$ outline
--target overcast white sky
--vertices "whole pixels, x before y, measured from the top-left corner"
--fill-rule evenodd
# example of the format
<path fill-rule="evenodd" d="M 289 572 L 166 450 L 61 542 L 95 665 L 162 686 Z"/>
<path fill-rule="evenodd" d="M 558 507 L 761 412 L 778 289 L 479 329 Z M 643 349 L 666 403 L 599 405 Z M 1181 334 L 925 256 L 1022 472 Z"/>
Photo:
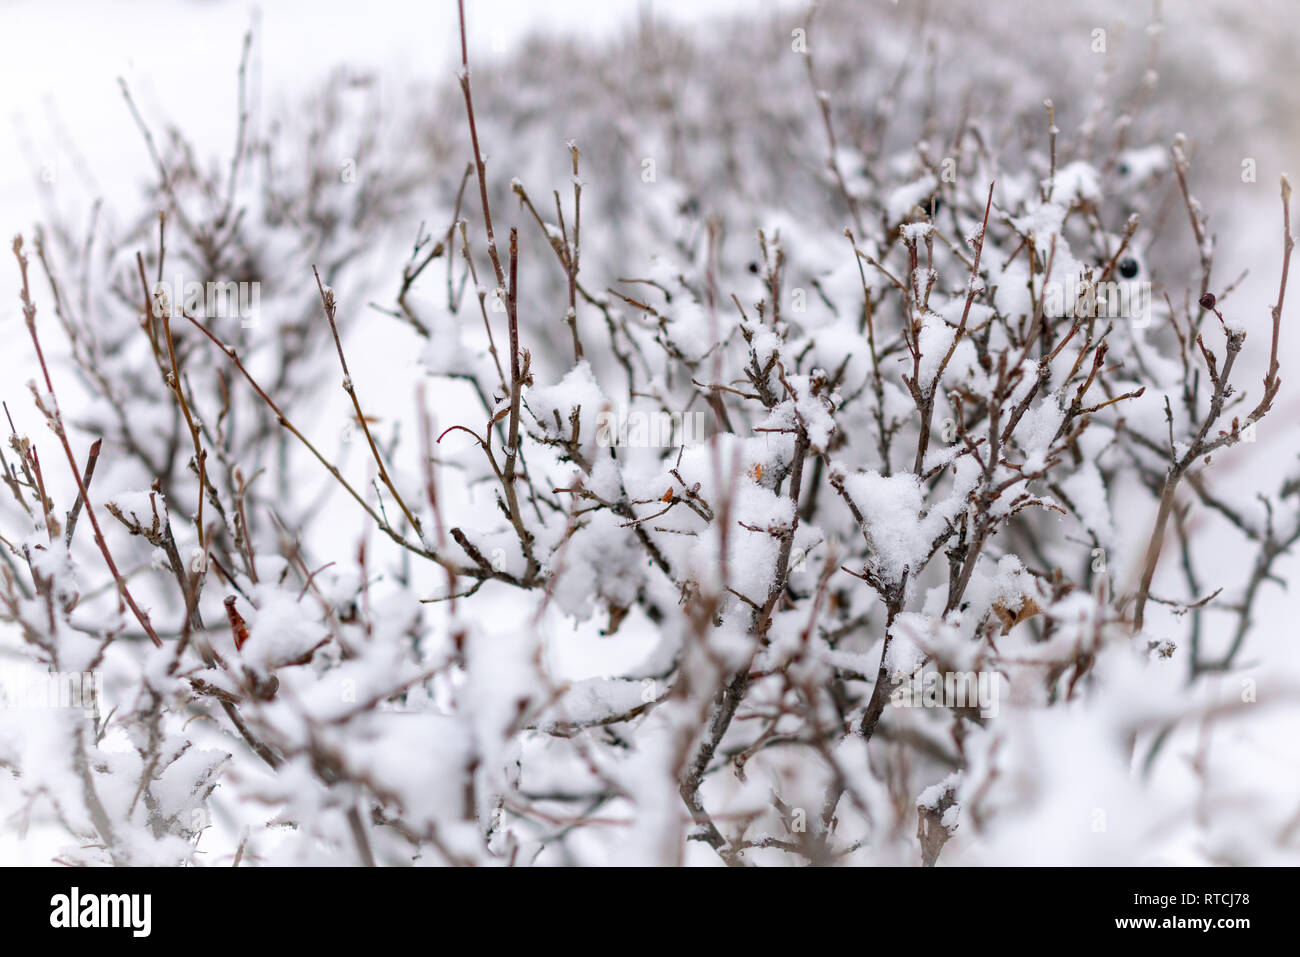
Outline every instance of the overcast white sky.
<path fill-rule="evenodd" d="M 33 171 L 50 162 L 57 178 L 80 176 L 68 145 L 83 153 L 101 193 L 135 188 L 143 171 L 144 146 L 130 119 L 116 81 L 125 77 L 149 119 L 177 121 L 202 149 L 226 153 L 234 134 L 237 67 L 242 36 L 255 16 L 260 20 L 261 88 L 266 105 L 300 95 L 338 64 L 371 70 L 395 81 L 420 77 L 445 81 L 459 52 L 455 0 L 276 0 L 265 5 L 233 0 L 6 0 L 0 6 L 0 89 L 5 91 L 0 154 L 0 219 L 6 236 L 29 228 L 41 210 L 32 189 Z M 755 0 L 467 0 L 471 49 L 484 53 L 507 50 L 532 31 L 565 32 L 595 38 L 606 36 L 645 11 L 662 18 L 687 19 L 742 9 Z"/>

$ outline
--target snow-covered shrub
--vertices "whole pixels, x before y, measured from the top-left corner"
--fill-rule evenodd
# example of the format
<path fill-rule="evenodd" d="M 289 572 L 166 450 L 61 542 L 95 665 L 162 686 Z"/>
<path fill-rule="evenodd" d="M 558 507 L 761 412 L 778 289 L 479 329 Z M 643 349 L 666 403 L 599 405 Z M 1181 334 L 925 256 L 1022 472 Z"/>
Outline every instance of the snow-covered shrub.
<path fill-rule="evenodd" d="M 1191 142 L 1148 114 L 1151 78 L 1090 108 L 1049 102 L 1025 112 L 989 31 L 961 89 L 868 71 L 811 15 L 759 35 L 771 97 L 753 97 L 750 73 L 708 67 L 708 45 L 648 31 L 612 51 L 529 50 L 482 85 L 466 66 L 431 122 L 395 131 L 353 77 L 332 82 L 305 128 L 241 129 L 230 165 L 205 171 L 177 133 L 158 143 L 141 116 L 155 170 L 146 213 L 89 240 L 58 224 L 15 248 L 42 431 L 13 428 L 0 463 L 9 495 L 0 543 L 0 613 L 25 655 L 53 673 L 96 675 L 89 707 L 3 715 L 0 799 L 21 818 L 67 829 L 66 862 L 778 863 L 1113 862 L 1189 855 L 1201 860 L 1262 861 L 1295 857 L 1277 782 L 1242 780 L 1199 755 L 1196 784 L 1151 776 L 1167 741 L 1295 694 L 1295 668 L 1236 685 L 1255 600 L 1300 532 L 1300 477 L 1257 504 L 1215 494 L 1212 465 L 1273 409 L 1291 237 L 1283 179 L 1273 314 L 1244 311 L 1214 268 L 1215 242 L 1191 185 Z M 1217 546 L 1194 535 L 1197 514 L 1225 517 L 1258 557 L 1217 591 L 1196 572 Z M 576 140 L 547 142 L 534 124 L 554 108 L 570 111 Z M 1221 822 L 1214 801 L 1252 801 L 1253 820 Z M 1239 374 L 1248 351 L 1263 357 L 1263 383 Z M 909 27 L 878 32 L 906 52 Z M 1191 229 L 1164 225 L 1172 201 Z M 61 335 L 69 362 L 46 352 Z"/>

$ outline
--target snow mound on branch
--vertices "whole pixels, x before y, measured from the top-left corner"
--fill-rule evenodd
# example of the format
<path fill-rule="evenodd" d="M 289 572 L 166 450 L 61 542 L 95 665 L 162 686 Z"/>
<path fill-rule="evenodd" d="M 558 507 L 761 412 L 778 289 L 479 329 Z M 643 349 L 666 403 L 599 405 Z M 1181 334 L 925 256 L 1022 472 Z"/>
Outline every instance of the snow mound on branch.
<path fill-rule="evenodd" d="M 573 367 L 554 385 L 533 387 L 525 392 L 527 405 L 548 434 L 567 439 L 571 434 L 570 417 L 577 410 L 580 417 L 579 446 L 586 447 L 596 439 L 600 415 L 609 404 L 598 384 L 589 363 L 584 360 Z M 560 422 L 558 427 L 555 421 L 557 414 Z"/>

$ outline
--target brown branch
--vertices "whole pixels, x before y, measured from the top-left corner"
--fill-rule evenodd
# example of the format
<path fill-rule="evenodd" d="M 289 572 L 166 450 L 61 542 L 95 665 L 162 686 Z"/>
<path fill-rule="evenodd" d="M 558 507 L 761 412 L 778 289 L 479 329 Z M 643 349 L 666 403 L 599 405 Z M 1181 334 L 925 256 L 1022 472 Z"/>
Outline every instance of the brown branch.
<path fill-rule="evenodd" d="M 27 327 L 34 346 L 46 386 L 51 408 L 42 410 L 63 448 L 88 519 L 91 523 L 97 545 L 114 580 L 119 596 L 119 607 L 128 606 L 144 632 L 156 647 L 162 647 L 162 642 L 150 621 L 149 615 L 137 603 L 131 593 L 124 577 L 118 569 L 105 540 L 85 483 L 65 430 L 51 377 L 35 326 L 36 307 L 31 299 L 28 276 L 28 261 L 22 250 L 22 236 L 17 236 L 12 248 L 19 265 L 22 284 L 20 296 Z"/>

